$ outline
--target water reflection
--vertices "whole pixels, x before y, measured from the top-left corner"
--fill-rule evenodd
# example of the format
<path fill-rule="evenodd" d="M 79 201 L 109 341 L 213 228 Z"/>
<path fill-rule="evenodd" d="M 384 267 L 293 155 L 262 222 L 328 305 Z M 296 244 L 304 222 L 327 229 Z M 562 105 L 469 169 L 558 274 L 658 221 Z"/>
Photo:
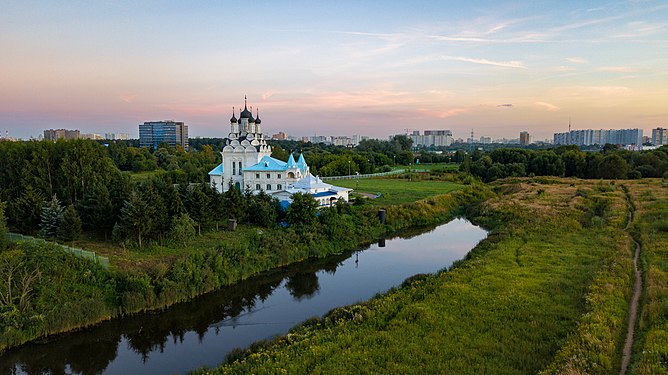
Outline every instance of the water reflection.
<path fill-rule="evenodd" d="M 380 243 L 362 252 L 353 252 L 318 260 L 306 262 L 270 272 L 222 290 L 164 310 L 106 322 L 93 328 L 60 336 L 9 351 L 0 357 L 0 374 L 93 374 L 168 373 L 183 372 L 203 366 L 214 366 L 223 360 L 225 354 L 236 347 L 244 347 L 257 340 L 286 332 L 293 325 L 315 315 L 321 315 L 334 307 L 361 301 L 401 283 L 405 278 L 418 273 L 434 272 L 461 258 L 487 233 L 463 220 L 456 220 L 427 233 L 406 233 L 403 237 L 387 240 L 386 247 L 381 249 Z"/>

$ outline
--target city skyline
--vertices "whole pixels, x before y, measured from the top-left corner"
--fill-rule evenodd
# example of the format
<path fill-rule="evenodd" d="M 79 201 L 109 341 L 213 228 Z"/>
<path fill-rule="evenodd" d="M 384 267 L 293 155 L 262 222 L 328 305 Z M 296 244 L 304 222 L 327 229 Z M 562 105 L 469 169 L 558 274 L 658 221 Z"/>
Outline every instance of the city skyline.
<path fill-rule="evenodd" d="M 112 1 L 87 4 L 73 1 L 54 3 L 9 1 L 0 17 L 0 41 L 5 57 L 0 63 L 0 131 L 9 130 L 11 136 L 27 138 L 50 128 L 77 128 L 83 133 L 106 132 L 135 132 L 139 123 L 169 119 L 187 122 L 192 137 L 224 137 L 234 105 L 238 117 L 244 95 L 265 121 L 265 132 L 303 135 L 324 134 L 362 134 L 380 138 L 410 130 L 451 129 L 455 138 L 466 138 L 472 128 L 477 136 L 513 137 L 526 130 L 537 139 L 550 139 L 553 133 L 567 131 L 570 117 L 574 129 L 607 129 L 640 128 L 648 135 L 652 128 L 666 126 L 668 94 L 668 4 L 658 1 L 591 1 L 584 5 L 578 1 L 521 3 L 480 1 L 469 4 L 451 2 L 322 4 L 296 1 L 289 5 L 264 2 L 246 6 L 238 3 L 140 2 Z"/>

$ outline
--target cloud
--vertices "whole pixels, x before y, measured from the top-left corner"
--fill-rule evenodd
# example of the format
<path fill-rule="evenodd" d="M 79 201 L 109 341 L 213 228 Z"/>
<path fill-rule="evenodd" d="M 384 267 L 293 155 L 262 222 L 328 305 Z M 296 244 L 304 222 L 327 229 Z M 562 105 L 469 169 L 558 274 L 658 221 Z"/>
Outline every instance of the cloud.
<path fill-rule="evenodd" d="M 121 100 L 126 103 L 133 103 L 137 96 L 136 94 L 121 94 L 119 98 Z"/>
<path fill-rule="evenodd" d="M 571 63 L 578 64 L 585 64 L 589 62 L 586 59 L 578 57 L 568 57 L 570 58 L 566 58 L 565 60 Z"/>
<path fill-rule="evenodd" d="M 600 67 L 596 69 L 596 71 L 603 72 L 623 72 L 627 73 L 636 71 L 633 69 L 628 67 L 618 66 L 608 66 L 606 67 Z"/>
<path fill-rule="evenodd" d="M 489 65 L 501 67 L 526 69 L 526 66 L 522 62 L 514 60 L 510 61 L 494 61 L 485 59 L 477 58 L 473 58 L 457 56 L 443 56 L 442 58 L 445 60 L 453 60 L 473 63 L 476 64 Z"/>
<path fill-rule="evenodd" d="M 545 102 L 535 102 L 534 104 L 547 110 L 548 111 L 559 111 L 560 109 L 559 107 L 553 104 Z"/>
<path fill-rule="evenodd" d="M 513 104 L 507 103 L 505 104 L 500 104 L 496 106 L 498 107 L 513 107 Z"/>

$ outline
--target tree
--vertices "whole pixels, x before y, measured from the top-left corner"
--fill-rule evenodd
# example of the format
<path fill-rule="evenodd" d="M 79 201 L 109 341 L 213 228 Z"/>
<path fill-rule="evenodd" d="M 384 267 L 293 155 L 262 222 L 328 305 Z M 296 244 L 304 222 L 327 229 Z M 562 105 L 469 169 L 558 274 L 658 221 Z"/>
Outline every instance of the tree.
<path fill-rule="evenodd" d="M 55 194 L 42 210 L 40 226 L 40 235 L 47 238 L 54 237 L 58 234 L 63 218 L 63 208 Z"/>
<path fill-rule="evenodd" d="M 191 217 L 197 222 L 198 230 L 198 234 L 201 235 L 201 226 L 209 221 L 211 217 L 210 208 L 209 206 L 211 202 L 208 195 L 203 190 L 205 185 L 198 185 L 193 187 L 188 196 L 188 211 Z"/>
<path fill-rule="evenodd" d="M 138 192 L 133 191 L 121 211 L 121 223 L 117 232 L 121 237 L 131 237 L 136 238 L 138 246 L 141 248 L 145 237 L 152 229 L 154 225 L 153 219 L 154 214 L 151 208 Z"/>
<path fill-rule="evenodd" d="M 6 204 L 4 202 L 0 201 L 0 252 L 6 249 L 8 244 L 8 236 L 7 238 L 8 230 L 6 224 L 6 220 L 4 212 Z"/>
<path fill-rule="evenodd" d="M 44 200 L 40 194 L 34 191 L 30 185 L 28 185 L 23 192 L 23 193 L 12 205 L 10 218 L 10 222 L 14 224 L 19 231 L 23 233 L 30 233 L 34 231 L 39 224 Z"/>
<path fill-rule="evenodd" d="M 312 226 L 317 220 L 318 203 L 310 194 L 298 193 L 292 194 L 292 202 L 288 208 L 286 218 L 288 223 L 292 225 Z"/>
<path fill-rule="evenodd" d="M 71 203 L 65 210 L 62 217 L 62 221 L 58 232 L 58 236 L 61 240 L 66 241 L 72 241 L 77 240 L 81 233 L 81 220 L 78 213 L 75 208 Z"/>
<path fill-rule="evenodd" d="M 172 224 L 171 237 L 173 241 L 178 242 L 183 242 L 184 247 L 187 246 L 187 241 L 192 239 L 195 235 L 195 223 L 190 217 L 187 213 L 182 213 L 178 215 L 173 217 Z"/>

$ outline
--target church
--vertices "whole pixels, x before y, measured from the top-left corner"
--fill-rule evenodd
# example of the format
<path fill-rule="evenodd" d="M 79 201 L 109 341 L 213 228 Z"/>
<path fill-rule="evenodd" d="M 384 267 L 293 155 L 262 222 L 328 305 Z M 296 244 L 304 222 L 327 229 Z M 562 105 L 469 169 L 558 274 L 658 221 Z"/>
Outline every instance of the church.
<path fill-rule="evenodd" d="M 244 102 L 244 108 L 237 120 L 234 111 L 230 122 L 230 131 L 225 140 L 225 145 L 222 151 L 222 163 L 209 172 L 211 188 L 215 188 L 220 192 L 224 192 L 231 188 L 242 190 L 249 190 L 256 194 L 262 191 L 282 201 L 291 202 L 291 195 L 298 192 L 311 194 L 321 207 L 330 206 L 341 200 L 348 202 L 350 189 L 333 186 L 322 181 L 319 177 L 312 175 L 302 153 L 296 162 L 291 153 L 287 162 L 276 159 L 271 157 L 271 146 L 267 144 L 266 139 L 262 132 L 262 124 L 257 108 L 255 119 L 248 109 L 245 97 Z"/>

